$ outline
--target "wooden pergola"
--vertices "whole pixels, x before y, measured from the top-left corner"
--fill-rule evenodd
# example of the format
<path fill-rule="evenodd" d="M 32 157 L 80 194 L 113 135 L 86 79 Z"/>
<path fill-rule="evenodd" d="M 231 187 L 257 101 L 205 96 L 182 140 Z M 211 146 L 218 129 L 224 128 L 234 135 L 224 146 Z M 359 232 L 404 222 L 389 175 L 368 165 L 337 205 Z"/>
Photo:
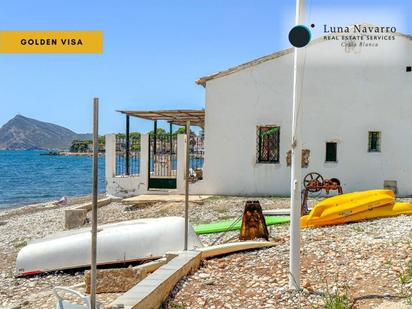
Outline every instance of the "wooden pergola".
<path fill-rule="evenodd" d="M 205 110 L 203 109 L 201 110 L 169 110 L 147 111 L 137 111 L 119 110 L 118 112 L 126 115 L 154 121 L 160 120 L 164 120 L 170 123 L 182 126 L 186 126 L 188 120 L 191 125 L 198 126 L 204 129 L 205 115 Z"/>
<path fill-rule="evenodd" d="M 154 153 L 156 153 L 157 120 L 163 120 L 169 122 L 170 126 L 170 130 L 169 134 L 172 135 L 172 128 L 173 124 L 187 127 L 186 128 L 186 135 L 188 136 L 192 125 L 201 127 L 204 130 L 205 118 L 205 110 L 169 110 L 147 111 L 136 111 L 118 110 L 118 112 L 126 115 L 126 174 L 128 174 L 129 167 L 128 158 L 129 150 L 130 146 L 129 142 L 130 126 L 130 116 L 154 121 Z M 189 203 L 189 145 L 188 138 L 186 138 L 186 146 L 185 183 L 185 221 L 184 250 L 187 250 L 188 246 L 188 237 L 189 225 L 188 221 Z"/>

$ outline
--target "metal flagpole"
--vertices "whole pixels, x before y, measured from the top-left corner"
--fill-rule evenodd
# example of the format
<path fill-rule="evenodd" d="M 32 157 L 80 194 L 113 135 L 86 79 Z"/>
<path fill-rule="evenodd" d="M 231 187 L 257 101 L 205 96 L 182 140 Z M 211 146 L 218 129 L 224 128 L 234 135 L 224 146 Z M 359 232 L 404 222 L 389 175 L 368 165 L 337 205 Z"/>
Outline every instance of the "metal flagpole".
<path fill-rule="evenodd" d="M 97 259 L 96 260 L 97 236 L 97 207 L 98 185 L 98 152 L 99 148 L 98 141 L 98 114 L 99 102 L 98 98 L 94 98 L 93 103 L 93 164 L 92 187 L 92 235 L 91 239 L 92 243 L 91 248 L 91 308 L 96 309 L 96 273 L 97 269 L 96 265 Z"/>
<path fill-rule="evenodd" d="M 293 112 L 292 127 L 291 182 L 291 194 L 290 239 L 289 287 L 295 289 L 300 289 L 300 228 L 301 206 L 301 164 L 302 148 L 301 133 L 302 111 L 301 92 L 303 67 L 302 63 L 301 50 L 298 48 L 294 48 L 294 68 L 293 91 Z M 304 0 L 296 0 L 296 25 L 303 24 L 304 16 Z"/>
<path fill-rule="evenodd" d="M 190 120 L 186 120 L 186 158 L 185 179 L 185 225 L 184 234 L 185 232 L 184 239 L 184 251 L 188 250 L 188 226 L 189 222 L 188 222 L 189 200 L 189 160 L 190 160 L 189 156 L 190 152 L 189 153 L 190 147 L 189 149 L 190 143 Z"/>

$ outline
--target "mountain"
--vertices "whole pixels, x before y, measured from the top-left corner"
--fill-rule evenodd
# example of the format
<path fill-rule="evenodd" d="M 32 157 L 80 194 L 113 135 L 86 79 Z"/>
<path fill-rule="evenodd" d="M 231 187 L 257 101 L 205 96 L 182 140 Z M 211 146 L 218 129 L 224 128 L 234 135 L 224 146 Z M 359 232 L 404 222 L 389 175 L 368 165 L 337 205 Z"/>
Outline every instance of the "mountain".
<path fill-rule="evenodd" d="M 22 150 L 45 149 L 68 149 L 74 139 L 84 140 L 92 138 L 91 134 L 78 134 L 66 128 L 50 123 L 40 121 L 19 115 L 17 115 L 0 128 L 0 150 Z"/>

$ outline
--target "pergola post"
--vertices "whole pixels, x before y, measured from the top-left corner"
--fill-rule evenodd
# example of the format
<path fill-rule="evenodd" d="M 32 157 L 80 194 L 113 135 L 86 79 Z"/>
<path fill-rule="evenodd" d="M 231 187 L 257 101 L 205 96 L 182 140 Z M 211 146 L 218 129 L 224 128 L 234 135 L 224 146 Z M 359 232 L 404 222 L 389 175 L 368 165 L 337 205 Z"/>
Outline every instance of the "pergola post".
<path fill-rule="evenodd" d="M 172 141 L 173 133 L 173 129 L 172 125 L 173 126 L 172 122 L 170 122 L 169 127 L 169 139 L 170 153 L 172 156 L 173 150 L 172 152 L 173 148 L 172 150 L 173 145 Z"/>
<path fill-rule="evenodd" d="M 168 169 L 168 175 L 170 176 L 172 175 L 173 157 L 173 124 L 171 121 L 169 124 L 169 139 L 170 157 L 170 165 Z"/>
<path fill-rule="evenodd" d="M 157 149 L 157 120 L 155 120 L 154 123 L 154 140 L 153 138 L 154 142 L 153 149 L 153 154 L 156 155 Z"/>
<path fill-rule="evenodd" d="M 189 149 L 190 143 L 190 120 L 186 120 L 186 155 L 185 182 L 185 226 L 184 233 L 185 231 L 184 240 L 184 251 L 188 250 L 188 228 L 189 222 L 188 222 L 189 200 L 189 163 L 190 159 L 189 155 L 190 155 Z"/>
<path fill-rule="evenodd" d="M 130 164 L 129 160 L 130 148 L 130 116 L 128 115 L 126 115 L 126 137 L 125 146 L 126 150 L 125 159 L 125 175 L 129 175 L 130 173 Z"/>

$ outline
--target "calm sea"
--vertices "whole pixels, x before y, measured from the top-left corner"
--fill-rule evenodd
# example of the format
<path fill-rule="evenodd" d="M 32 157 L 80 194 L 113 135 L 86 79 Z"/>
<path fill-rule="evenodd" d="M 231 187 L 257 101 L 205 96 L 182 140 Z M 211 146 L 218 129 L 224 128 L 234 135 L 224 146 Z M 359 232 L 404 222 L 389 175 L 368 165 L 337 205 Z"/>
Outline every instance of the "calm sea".
<path fill-rule="evenodd" d="M 0 208 L 4 208 L 58 199 L 64 196 L 73 196 L 86 195 L 91 193 L 92 157 L 86 157 L 45 156 L 39 154 L 47 152 L 41 151 L 0 151 Z M 99 157 L 99 191 L 104 192 L 104 157 Z"/>

